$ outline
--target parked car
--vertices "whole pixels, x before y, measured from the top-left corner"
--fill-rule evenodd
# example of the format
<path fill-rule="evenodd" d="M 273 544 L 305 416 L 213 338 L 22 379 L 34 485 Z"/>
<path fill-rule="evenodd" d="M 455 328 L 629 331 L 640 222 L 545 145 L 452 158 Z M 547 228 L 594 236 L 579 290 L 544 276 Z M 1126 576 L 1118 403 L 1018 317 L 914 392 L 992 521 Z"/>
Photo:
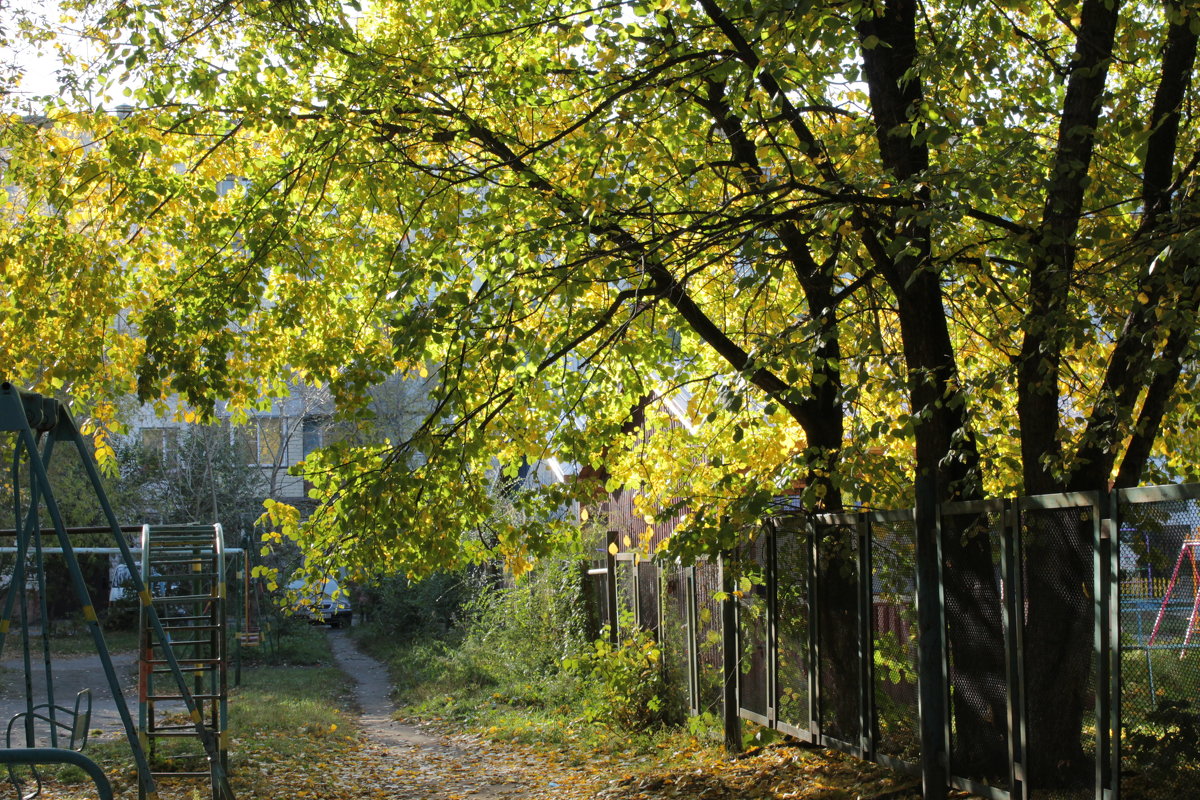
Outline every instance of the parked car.
<path fill-rule="evenodd" d="M 307 620 L 314 624 L 329 624 L 333 629 L 351 625 L 353 611 L 348 596 L 334 579 L 326 579 L 320 587 L 301 580 L 295 581 L 288 585 L 289 594 L 294 593 L 297 599 L 291 604 L 291 611 L 293 616 Z"/>

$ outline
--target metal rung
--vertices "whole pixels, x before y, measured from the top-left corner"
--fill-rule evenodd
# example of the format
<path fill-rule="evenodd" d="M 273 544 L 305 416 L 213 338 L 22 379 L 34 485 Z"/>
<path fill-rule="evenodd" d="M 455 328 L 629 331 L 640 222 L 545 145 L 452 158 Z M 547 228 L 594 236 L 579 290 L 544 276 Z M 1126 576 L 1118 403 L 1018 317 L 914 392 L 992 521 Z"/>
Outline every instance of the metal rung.
<path fill-rule="evenodd" d="M 154 597 L 152 598 L 155 603 L 175 603 L 175 604 L 194 601 L 207 600 L 211 600 L 216 598 L 216 594 L 205 594 L 203 595 L 188 595 L 174 596 Z"/>
<path fill-rule="evenodd" d="M 178 575 L 168 576 L 161 576 L 154 579 L 154 581 L 168 585 L 177 584 L 182 584 L 193 581 L 199 581 L 203 579 L 209 579 L 209 581 L 217 577 L 217 572 L 201 572 L 189 571 Z"/>
<path fill-rule="evenodd" d="M 179 778 L 186 777 L 207 778 L 211 778 L 211 771 L 205 771 L 199 772 L 195 771 L 188 771 L 184 772 L 152 772 L 151 774 L 157 778 Z"/>
<path fill-rule="evenodd" d="M 215 658 L 185 658 L 177 658 L 177 663 L 181 665 L 188 664 L 188 665 L 209 664 L 219 664 L 223 660 Z M 158 664 L 163 665 L 169 664 L 168 659 L 149 659 L 145 662 L 152 665 Z"/>
<path fill-rule="evenodd" d="M 184 700 L 186 696 L 178 694 L 170 695 L 148 695 L 145 699 L 151 701 L 156 701 Z M 220 694 L 197 694 L 190 694 L 191 699 L 198 701 L 220 699 Z"/>
<path fill-rule="evenodd" d="M 169 644 L 172 649 L 177 649 L 187 647 L 211 647 L 215 644 L 210 640 L 204 640 L 173 641 Z M 181 658 L 188 660 L 194 660 L 190 656 L 181 656 L 177 655 L 177 661 Z"/>
<path fill-rule="evenodd" d="M 186 725 L 174 725 L 164 726 L 146 731 L 147 735 L 153 736 L 170 737 L 185 737 L 189 736 L 194 738 L 198 736 L 194 725 L 190 723 Z M 206 724 L 205 730 L 215 735 L 219 732 Z"/>
<path fill-rule="evenodd" d="M 206 630 L 219 630 L 221 626 L 216 624 L 206 624 L 202 625 L 189 625 L 171 626 L 163 625 L 163 631 L 191 631 L 198 632 Z"/>

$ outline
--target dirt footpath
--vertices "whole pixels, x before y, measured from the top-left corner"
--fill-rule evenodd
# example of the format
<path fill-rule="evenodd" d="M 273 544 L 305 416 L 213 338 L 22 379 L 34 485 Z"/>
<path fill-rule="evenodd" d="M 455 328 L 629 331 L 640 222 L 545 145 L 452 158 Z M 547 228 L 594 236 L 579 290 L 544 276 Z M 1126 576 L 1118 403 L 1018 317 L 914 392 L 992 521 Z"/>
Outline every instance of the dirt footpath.
<path fill-rule="evenodd" d="M 546 773 L 545 765 L 530 763 L 529 755 L 478 738 L 460 734 L 448 735 L 392 719 L 395 708 L 390 699 L 391 687 L 384 664 L 357 650 L 347 634 L 331 630 L 329 639 L 339 667 L 355 681 L 355 699 L 361 714 L 361 727 L 388 767 L 388 800 L 455 800 L 459 798 L 478 798 L 482 800 L 539 798 L 555 796 L 559 783 Z"/>

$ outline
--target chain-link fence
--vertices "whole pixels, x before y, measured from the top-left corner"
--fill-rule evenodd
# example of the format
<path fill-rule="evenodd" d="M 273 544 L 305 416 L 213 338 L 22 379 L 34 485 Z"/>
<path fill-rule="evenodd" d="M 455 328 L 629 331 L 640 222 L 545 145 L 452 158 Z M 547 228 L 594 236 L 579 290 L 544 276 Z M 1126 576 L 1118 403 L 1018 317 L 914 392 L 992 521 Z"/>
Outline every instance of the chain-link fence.
<path fill-rule="evenodd" d="M 875 711 L 875 748 L 878 755 L 915 764 L 919 757 L 919 734 L 915 597 L 916 541 L 912 514 L 878 512 L 870 516 L 871 612 L 871 631 L 874 669 L 873 696 Z"/>
<path fill-rule="evenodd" d="M 987 798 L 1164 800 L 1193 794 L 1200 765 L 1200 485 L 948 504 L 939 508 L 937 533 L 923 547 L 936 549 L 939 583 L 926 597 L 936 598 L 941 654 L 922 664 L 917 608 L 918 531 L 913 510 L 816 516 L 790 511 L 769 520 L 726 560 L 701 561 L 692 566 L 638 560 L 632 553 L 607 554 L 593 563 L 592 597 L 611 596 L 611 605 L 659 634 L 667 673 L 687 696 L 691 712 L 719 719 L 726 699 L 736 702 L 740 716 L 795 736 L 915 772 L 920 771 L 922 740 L 944 741 L 949 784 Z M 918 676 L 940 687 L 946 699 L 944 718 L 920 724 Z M 727 602 L 734 627 L 724 629 Z M 737 656 L 726 663 L 725 647 Z"/>
<path fill-rule="evenodd" d="M 1122 495 L 1118 546 L 1116 555 L 1119 581 L 1121 707 L 1121 793 L 1124 800 L 1161 800 L 1195 795 L 1200 751 L 1200 623 L 1200 501 L 1194 486 L 1130 490 Z"/>

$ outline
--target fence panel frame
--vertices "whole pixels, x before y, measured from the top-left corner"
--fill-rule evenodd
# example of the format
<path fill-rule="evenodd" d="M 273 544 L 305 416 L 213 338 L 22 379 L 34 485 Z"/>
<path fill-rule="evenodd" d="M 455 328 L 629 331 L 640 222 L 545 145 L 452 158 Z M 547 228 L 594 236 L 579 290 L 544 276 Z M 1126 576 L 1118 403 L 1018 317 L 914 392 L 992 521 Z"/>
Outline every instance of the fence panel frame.
<path fill-rule="evenodd" d="M 1023 767 L 1026 718 L 1024 700 L 1023 624 L 1015 624 L 1023 620 L 1024 598 L 1020 553 L 1020 517 L 1012 499 L 993 498 L 982 500 L 941 503 L 938 508 L 939 527 L 944 517 L 975 514 L 999 514 L 1001 519 L 1000 552 L 1000 569 L 1002 584 L 1001 618 L 1006 672 L 1006 715 L 1009 781 L 1007 790 L 954 774 L 951 753 L 951 715 L 949 667 L 949 621 L 946 617 L 943 584 L 942 601 L 944 672 L 946 690 L 947 781 L 951 787 L 996 800 L 1027 800 Z"/>
<path fill-rule="evenodd" d="M 1096 726 L 1095 780 L 1094 793 L 1096 800 L 1119 800 L 1119 779 L 1114 787 L 1109 785 L 1112 736 L 1108 730 L 1110 707 L 1115 703 L 1119 708 L 1120 700 L 1119 684 L 1114 691 L 1111 663 L 1113 635 L 1119 637 L 1119 628 L 1109 631 L 1110 614 L 1106 604 L 1112 603 L 1108 573 L 1108 549 L 1104 538 L 1106 526 L 1101 523 L 1108 515 L 1108 492 L 1086 491 L 1029 496 L 1018 498 L 1015 503 L 1019 518 L 1023 519 L 1025 512 L 1035 510 L 1091 508 L 1093 579 L 1091 588 L 1093 601 L 1093 647 L 1096 659 L 1096 697 L 1093 721 Z M 1027 743 L 1027 726 L 1022 732 L 1022 741 Z M 1022 715 L 1028 717 L 1028 708 L 1023 704 Z M 1029 788 L 1022 780 L 1024 791 L 1028 792 Z M 1119 764 L 1115 774 L 1119 777 Z"/>
<path fill-rule="evenodd" d="M 1200 501 L 1200 483 L 1134 487 L 1115 489 L 1111 494 L 1113 526 L 1113 544 L 1111 548 L 1110 571 L 1114 586 L 1110 611 L 1113 617 L 1112 653 L 1113 661 L 1110 678 L 1117 688 L 1110 711 L 1111 738 L 1110 771 L 1113 786 L 1104 800 L 1119 800 L 1123 746 L 1123 697 L 1121 687 L 1122 652 L 1121 647 L 1122 627 L 1121 623 L 1120 568 L 1120 529 L 1124 520 L 1121 513 L 1123 507 L 1150 503 Z"/>
<path fill-rule="evenodd" d="M 817 733 L 816 743 L 848 754 L 867 761 L 863 725 L 863 694 L 862 679 L 868 658 L 873 662 L 873 650 L 869 642 L 864 646 L 863 621 L 864 614 L 862 585 L 866 579 L 863 572 L 862 540 L 866 517 L 864 513 L 845 512 L 814 515 L 812 535 L 812 569 L 816 579 L 813 587 L 812 600 L 817 601 L 810 608 L 811 621 L 810 628 L 816 634 L 816 643 L 811 651 L 813 655 L 813 672 L 818 690 L 817 698 L 822 702 L 816 703 Z M 823 615 L 820 610 L 821 585 L 823 578 L 818 567 L 819 541 L 816 524 L 848 528 L 854 531 L 856 548 L 855 567 L 859 584 L 856 600 L 857 614 L 857 650 L 860 662 L 856 667 L 860 684 L 858 701 L 860 729 L 857 742 L 844 740 L 825 733 L 822 724 L 824 705 L 819 689 L 823 676 L 820 648 Z"/>
<path fill-rule="evenodd" d="M 1027 773 L 1029 711 L 1026 687 L 1024 564 L 1022 529 L 1028 512 L 1061 509 L 1088 509 L 1092 515 L 1092 603 L 1095 670 L 1095 800 L 1120 800 L 1122 738 L 1120 530 L 1128 506 L 1164 501 L 1200 501 L 1200 484 L 1182 484 L 926 505 L 926 517 L 916 509 L 815 515 L 781 513 L 764 519 L 767 622 L 765 627 L 767 703 L 765 716 L 741 710 L 740 641 L 737 604 L 731 597 L 722 602 L 727 741 L 740 734 L 740 720 L 747 717 L 788 735 L 904 771 L 922 771 L 928 764 L 914 764 L 878 752 L 878 712 L 875 694 L 872 546 L 877 523 L 913 520 L 918 544 L 922 539 L 922 525 L 935 526 L 937 535 L 926 546 L 937 543 L 936 586 L 917 590 L 918 604 L 934 601 L 939 634 L 934 660 L 918 622 L 919 680 L 941 682 L 930 688 L 941 696 L 942 704 L 926 705 L 927 689 L 921 689 L 921 728 L 933 727 L 933 741 L 946 774 L 945 787 L 963 789 L 997 800 L 1028 800 L 1031 788 Z M 941 537 L 944 515 L 983 512 L 1000 515 L 999 568 L 1003 594 L 1001 608 L 1006 670 L 1009 780 L 1008 791 L 949 774 L 950 728 L 948 642 Z M 822 730 L 823 709 L 828 699 L 822 696 L 822 581 L 818 530 L 827 525 L 851 530 L 856 540 L 858 665 L 850 665 L 859 677 L 859 735 L 846 742 Z M 807 649 L 807 730 L 780 719 L 779 530 L 786 523 L 808 555 L 802 576 L 788 576 L 804 580 L 808 612 L 807 641 L 796 646 Z M 687 681 L 691 713 L 700 713 L 700 595 L 695 565 L 683 570 L 686 599 Z M 617 573 L 623 561 L 637 561 L 633 553 L 607 553 L 604 570 L 609 578 L 606 605 L 616 605 Z M 729 553 L 716 560 L 720 585 L 731 595 Z M 616 543 L 617 531 L 608 531 L 608 543 Z M 930 709 L 941 712 L 928 719 Z M 631 579 L 640 579 L 634 567 Z"/>
<path fill-rule="evenodd" d="M 921 775 L 921 765 L 887 754 L 878 752 L 878 710 L 874 694 L 876 676 L 875 667 L 873 595 L 874 568 L 873 557 L 868 557 L 865 566 L 865 600 L 868 613 L 866 634 L 868 647 L 867 683 L 870 706 L 870 717 L 869 722 L 871 734 L 870 760 L 891 769 L 916 775 Z M 866 529 L 866 550 L 871 551 L 875 539 L 874 530 L 876 524 L 903 523 L 914 523 L 914 509 L 899 510 L 877 510 L 864 514 Z M 913 581 L 915 590 L 916 572 L 914 563 Z M 919 626 L 917 626 L 918 642 L 919 649 Z M 914 525 L 914 548 L 916 534 Z"/>

